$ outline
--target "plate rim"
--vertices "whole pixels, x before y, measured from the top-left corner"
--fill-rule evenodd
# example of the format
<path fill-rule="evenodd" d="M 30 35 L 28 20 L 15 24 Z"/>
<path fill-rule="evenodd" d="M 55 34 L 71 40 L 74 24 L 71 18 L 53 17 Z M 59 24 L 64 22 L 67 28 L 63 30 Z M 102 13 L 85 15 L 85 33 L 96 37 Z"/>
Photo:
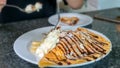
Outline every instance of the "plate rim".
<path fill-rule="evenodd" d="M 70 12 L 66 13 L 64 12 L 59 14 L 73 14 L 77 15 L 75 14 L 85 16 L 90 19 L 89 23 L 84 24 L 80 25 L 79 24 L 77 25 L 72 25 L 75 26 L 80 26 L 81 27 L 86 26 L 93 23 L 93 17 L 90 16 L 85 14 L 77 13 L 72 13 Z M 55 14 L 53 15 L 48 18 L 48 22 L 53 25 L 55 26 L 55 24 L 51 23 L 51 19 L 58 14 Z M 71 26 L 69 25 L 61 25 L 64 26 Z"/>
<path fill-rule="evenodd" d="M 95 60 L 83 63 L 79 64 L 67 65 L 61 66 L 57 65 L 53 66 L 48 66 L 51 67 L 71 67 L 82 66 L 91 64 L 95 62 L 99 61 L 109 55 L 112 50 L 112 44 L 110 40 L 107 36 L 102 33 L 92 29 L 86 28 L 87 29 L 91 31 L 96 33 L 97 34 L 98 34 L 103 37 L 110 42 L 110 51 L 105 55 L 104 55 L 101 57 Z M 19 36 L 15 41 L 13 45 L 13 48 L 15 52 L 19 57 L 27 62 L 34 64 L 38 65 L 37 64 L 37 59 L 36 62 L 31 61 L 31 60 L 26 58 L 22 56 L 17 52 L 16 47 L 18 45 L 14 45 L 16 44 L 16 40 L 17 41 L 23 36 L 26 34 L 27 34 L 34 31 L 42 29 L 51 28 L 51 29 L 55 27 L 53 26 L 46 26 L 48 27 L 44 27 L 31 30 Z M 76 28 L 81 26 L 68 26 L 67 27 L 68 28 L 69 27 L 70 28 L 71 27 Z M 66 29 L 65 27 L 66 27 L 66 26 L 62 26 L 63 27 Z M 31 54 L 33 55 L 32 52 Z M 84 28 L 83 26 L 82 28 Z M 27 46 L 27 45 L 26 44 L 26 46 Z"/>

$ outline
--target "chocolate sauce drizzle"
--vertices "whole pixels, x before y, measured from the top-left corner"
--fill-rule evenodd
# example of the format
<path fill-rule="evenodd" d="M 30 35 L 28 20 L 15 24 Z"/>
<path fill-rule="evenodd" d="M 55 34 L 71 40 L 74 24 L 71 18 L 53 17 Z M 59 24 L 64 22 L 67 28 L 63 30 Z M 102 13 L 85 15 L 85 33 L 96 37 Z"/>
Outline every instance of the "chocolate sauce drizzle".
<path fill-rule="evenodd" d="M 70 59 L 66 56 L 68 55 L 69 57 L 73 57 L 77 59 L 85 59 L 87 61 L 91 61 L 91 59 L 95 59 L 94 60 L 98 58 L 99 57 L 92 55 L 95 54 L 99 54 L 103 55 L 106 54 L 106 50 L 104 49 L 102 45 L 106 45 L 108 43 L 104 43 L 99 41 L 93 38 L 95 37 L 96 38 L 100 38 L 96 35 L 93 35 L 89 33 L 80 31 L 79 30 L 79 34 L 77 30 L 77 34 L 76 32 L 68 31 L 68 32 L 65 37 L 60 37 L 59 41 L 60 40 L 58 44 L 57 42 L 57 47 L 63 52 L 65 59 L 60 60 L 54 51 L 50 51 L 54 54 L 52 55 L 55 55 L 57 60 L 58 60 L 58 62 L 53 60 L 50 60 L 50 58 L 46 57 L 46 59 L 59 65 L 63 65 L 64 62 L 65 64 L 69 65 L 73 63 L 67 61 L 67 59 L 71 60 L 73 59 Z M 83 47 L 82 49 L 80 46 L 81 44 Z M 73 36 L 69 36 L 68 34 L 72 35 Z M 83 58 L 85 57 L 90 57 L 88 58 Z"/>

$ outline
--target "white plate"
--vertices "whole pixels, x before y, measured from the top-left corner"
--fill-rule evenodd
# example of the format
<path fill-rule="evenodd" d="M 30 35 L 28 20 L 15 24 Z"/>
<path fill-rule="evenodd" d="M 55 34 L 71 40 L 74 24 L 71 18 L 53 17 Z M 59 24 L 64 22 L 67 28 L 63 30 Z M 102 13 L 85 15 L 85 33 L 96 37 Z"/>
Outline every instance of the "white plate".
<path fill-rule="evenodd" d="M 75 25 L 81 26 L 86 26 L 92 23 L 93 21 L 92 17 L 91 17 L 87 15 L 75 13 L 62 13 L 61 12 L 60 17 L 75 17 L 79 18 L 79 20 L 77 24 L 74 25 L 77 26 Z M 48 20 L 50 24 L 55 25 L 57 24 L 58 19 L 58 15 L 56 15 L 58 14 L 51 16 Z M 58 25 L 63 26 L 70 26 L 70 25 L 60 22 L 60 24 Z"/>
<path fill-rule="evenodd" d="M 41 33 L 46 33 L 50 31 L 53 27 L 54 26 L 50 26 L 50 27 L 39 28 L 28 32 L 20 36 L 14 43 L 14 50 L 17 55 L 24 60 L 34 64 L 37 64 L 37 61 L 35 56 L 29 51 L 29 46 L 30 48 L 31 41 L 36 41 L 37 39 L 37 41 L 43 38 L 43 34 Z M 81 66 L 96 62 L 97 61 L 103 58 L 109 54 L 111 50 L 110 48 L 110 51 L 105 55 L 93 61 L 88 62 L 79 64 L 64 66 L 54 66 L 57 67 L 68 67 Z M 71 29 L 74 30 L 79 26 L 62 26 L 62 29 L 69 30 Z M 97 34 L 103 37 L 109 41 L 110 41 L 106 36 L 101 33 L 98 32 L 90 29 L 87 29 L 95 33 L 96 34 Z M 112 45 L 110 45 L 111 47 L 112 49 Z"/>

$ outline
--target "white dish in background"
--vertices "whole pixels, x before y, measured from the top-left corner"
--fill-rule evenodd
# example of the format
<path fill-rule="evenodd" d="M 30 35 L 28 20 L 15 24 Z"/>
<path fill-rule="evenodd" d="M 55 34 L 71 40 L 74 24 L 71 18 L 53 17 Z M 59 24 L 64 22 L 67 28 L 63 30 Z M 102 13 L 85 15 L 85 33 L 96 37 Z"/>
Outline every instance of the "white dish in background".
<path fill-rule="evenodd" d="M 53 28 L 55 27 L 51 26 L 49 27 L 45 27 L 36 29 L 28 32 L 22 35 L 18 38 L 16 40 L 14 43 L 14 47 L 13 47 L 16 54 L 21 58 L 26 61 L 31 63 L 36 64 L 38 63 L 35 56 L 31 53 L 29 49 L 31 45 L 30 45 L 32 41 L 38 41 L 43 38 L 43 34 L 41 33 L 47 33 L 48 32 Z M 112 48 L 112 44 L 109 46 L 111 46 L 110 49 L 110 51 L 105 55 L 95 60 L 83 63 L 79 64 L 70 65 L 66 66 L 51 66 L 54 67 L 70 67 L 81 66 L 90 64 L 98 61 L 107 56 L 110 52 Z M 67 30 L 74 30 L 79 26 L 62 26 L 62 28 L 60 29 Z M 103 37 L 109 41 L 110 41 L 106 36 L 101 33 L 98 32 L 90 29 L 87 29 L 95 33 L 96 34 L 97 34 Z"/>
<path fill-rule="evenodd" d="M 92 17 L 91 17 L 87 15 L 75 13 L 60 13 L 60 17 L 75 17 L 79 18 L 79 22 L 78 20 L 77 24 L 74 25 L 77 26 L 75 25 L 79 26 L 86 26 L 92 23 L 93 21 Z M 48 20 L 50 24 L 55 25 L 57 24 L 58 19 L 58 15 L 56 14 L 50 17 L 49 18 Z M 70 26 L 70 25 L 60 22 L 60 24 L 58 25 L 63 26 Z"/>

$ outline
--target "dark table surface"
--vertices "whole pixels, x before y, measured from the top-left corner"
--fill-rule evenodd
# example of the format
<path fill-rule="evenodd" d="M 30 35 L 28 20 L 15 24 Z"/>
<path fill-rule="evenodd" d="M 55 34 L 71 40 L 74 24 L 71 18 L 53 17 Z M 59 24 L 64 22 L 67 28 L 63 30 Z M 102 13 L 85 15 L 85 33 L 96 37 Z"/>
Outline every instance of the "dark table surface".
<path fill-rule="evenodd" d="M 48 18 L 44 18 L 42 19 L 26 20 L 27 21 L 14 22 L 0 26 L 0 68 L 38 68 L 37 65 L 32 64 L 23 60 L 15 54 L 14 50 L 13 49 L 13 44 L 14 42 L 18 37 L 26 32 L 27 32 L 34 29 L 48 26 L 50 26 L 52 25 L 47 22 Z M 95 64 L 87 65 L 79 68 L 120 68 L 120 24 L 116 24 L 111 22 L 95 19 L 94 19 L 93 23 L 88 27 L 94 30 L 98 31 L 106 35 L 111 41 L 113 46 L 112 51 L 108 56 L 98 62 L 94 63 Z M 89 15 L 93 17 L 94 15 L 103 12 L 101 13 L 106 13 L 103 15 L 108 16 L 106 15 L 112 16 L 116 15 L 120 15 L 120 9 L 118 8 L 112 8 L 114 9 L 110 9 L 99 11 L 89 12 L 83 13 Z"/>

